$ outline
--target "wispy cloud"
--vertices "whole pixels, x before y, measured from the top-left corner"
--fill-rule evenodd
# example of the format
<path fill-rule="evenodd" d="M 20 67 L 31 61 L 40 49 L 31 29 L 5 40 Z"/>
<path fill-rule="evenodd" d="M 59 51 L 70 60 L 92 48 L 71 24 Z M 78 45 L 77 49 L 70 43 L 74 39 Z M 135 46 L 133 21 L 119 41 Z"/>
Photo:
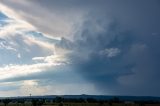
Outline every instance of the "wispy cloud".
<path fill-rule="evenodd" d="M 38 64 L 26 65 L 8 65 L 0 68 L 0 74 L 2 77 L 1 76 L 0 80 L 4 80 L 12 78 L 19 77 L 28 76 L 34 73 L 36 73 L 40 72 L 45 71 L 50 68 L 55 68 L 53 67 L 60 64 L 52 63 L 36 63 Z"/>

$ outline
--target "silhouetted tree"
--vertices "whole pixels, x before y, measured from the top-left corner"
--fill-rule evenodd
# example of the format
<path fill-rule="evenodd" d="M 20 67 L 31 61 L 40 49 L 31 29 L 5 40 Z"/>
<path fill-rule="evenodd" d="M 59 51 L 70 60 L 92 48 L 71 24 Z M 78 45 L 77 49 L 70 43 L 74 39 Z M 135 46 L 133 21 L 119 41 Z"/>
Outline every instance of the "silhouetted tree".
<path fill-rule="evenodd" d="M 19 106 L 19 103 L 23 105 L 24 106 L 25 104 L 24 105 L 25 101 L 24 99 L 18 99 L 17 102 Z"/>
<path fill-rule="evenodd" d="M 32 99 L 31 103 L 32 101 L 32 106 L 37 106 L 38 100 L 36 99 Z"/>
<path fill-rule="evenodd" d="M 92 98 L 87 98 L 87 102 L 90 103 L 96 103 L 98 101 L 96 99 Z"/>
<path fill-rule="evenodd" d="M 5 106 L 6 106 L 12 101 L 9 99 L 5 99 L 1 101 L 3 102 Z"/>
<path fill-rule="evenodd" d="M 37 106 L 41 106 L 45 103 L 45 99 L 40 99 L 42 100 L 38 100 L 37 105 Z"/>
<path fill-rule="evenodd" d="M 63 98 L 61 97 L 56 97 L 55 100 L 56 103 L 59 103 L 63 102 Z"/>
<path fill-rule="evenodd" d="M 118 97 L 113 97 L 111 101 L 115 103 L 120 103 L 120 101 Z"/>

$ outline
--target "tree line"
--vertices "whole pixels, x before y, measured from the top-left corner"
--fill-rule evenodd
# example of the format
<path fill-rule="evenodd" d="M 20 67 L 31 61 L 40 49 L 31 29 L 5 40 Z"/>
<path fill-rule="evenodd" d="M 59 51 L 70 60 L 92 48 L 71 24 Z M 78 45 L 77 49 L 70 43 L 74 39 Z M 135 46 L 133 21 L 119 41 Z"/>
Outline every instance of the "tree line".
<path fill-rule="evenodd" d="M 4 104 L 4 106 L 6 106 L 10 103 L 17 103 L 17 106 L 25 106 L 25 102 L 30 102 L 31 104 L 31 106 L 40 106 L 44 105 L 48 103 L 57 103 L 60 105 L 58 106 L 63 106 L 64 103 L 99 103 L 100 106 L 103 106 L 103 104 L 107 103 L 111 106 L 112 106 L 113 103 L 122 103 L 127 104 L 126 101 L 121 100 L 117 97 L 114 97 L 108 100 L 101 100 L 93 98 L 65 98 L 58 96 L 52 99 L 38 98 L 25 98 L 11 99 L 7 98 L 5 99 L 1 99 L 0 102 Z M 131 103 L 139 104 L 139 106 L 144 106 L 144 104 L 160 104 L 160 101 L 153 101 L 149 100 L 151 101 L 134 101 Z"/>

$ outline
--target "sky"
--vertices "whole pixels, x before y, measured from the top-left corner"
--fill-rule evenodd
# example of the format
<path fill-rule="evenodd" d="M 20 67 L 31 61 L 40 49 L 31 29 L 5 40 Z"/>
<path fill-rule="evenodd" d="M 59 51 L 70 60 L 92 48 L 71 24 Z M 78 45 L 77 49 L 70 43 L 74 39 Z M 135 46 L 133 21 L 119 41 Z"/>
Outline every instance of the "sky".
<path fill-rule="evenodd" d="M 99 0 L 0 0 L 0 76 L 0 96 L 29 96 L 29 94 L 36 95 L 70 95 L 81 94 L 104 95 L 120 95 L 143 96 L 160 96 L 160 76 L 160 25 L 160 0 Z"/>

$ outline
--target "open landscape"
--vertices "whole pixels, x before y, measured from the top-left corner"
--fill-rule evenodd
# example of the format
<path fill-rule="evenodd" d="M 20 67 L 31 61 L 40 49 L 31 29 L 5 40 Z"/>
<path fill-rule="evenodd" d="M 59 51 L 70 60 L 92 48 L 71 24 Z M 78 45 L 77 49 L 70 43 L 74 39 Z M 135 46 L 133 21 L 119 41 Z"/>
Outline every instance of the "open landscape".
<path fill-rule="evenodd" d="M 143 97 L 125 96 L 109 96 L 87 95 L 70 95 L 58 96 L 54 95 L 52 96 L 43 96 L 25 97 L 19 97 L 5 98 L 1 99 L 0 106 L 160 106 L 160 97 Z"/>
<path fill-rule="evenodd" d="M 160 0 L 0 0 L 0 106 L 160 106 Z"/>

